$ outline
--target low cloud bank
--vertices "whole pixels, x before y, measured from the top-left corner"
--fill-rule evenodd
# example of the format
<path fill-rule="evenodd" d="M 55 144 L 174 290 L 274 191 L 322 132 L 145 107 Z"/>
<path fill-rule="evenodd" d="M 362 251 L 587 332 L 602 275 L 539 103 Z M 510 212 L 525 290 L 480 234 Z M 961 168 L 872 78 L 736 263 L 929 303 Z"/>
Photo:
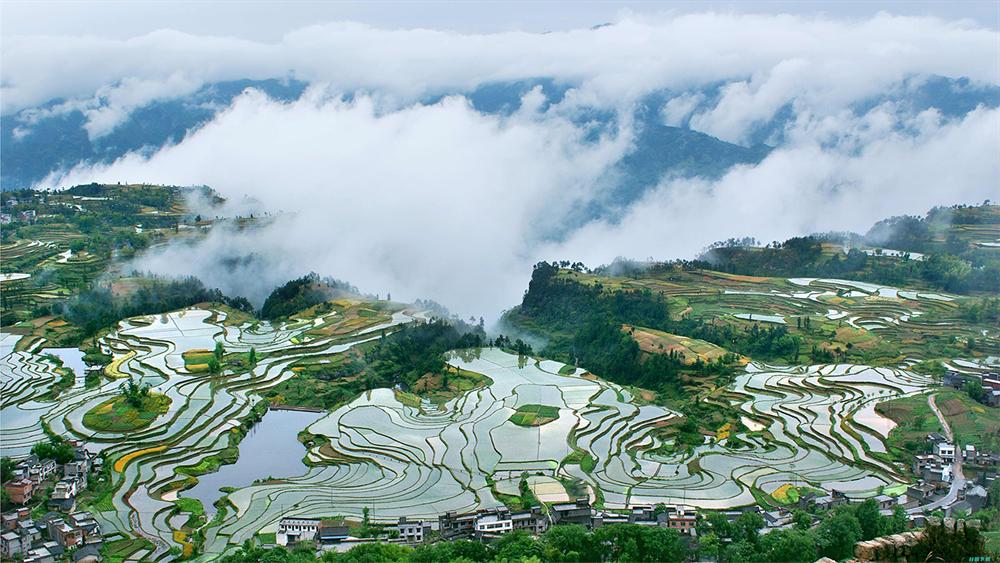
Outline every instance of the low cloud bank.
<path fill-rule="evenodd" d="M 299 100 L 286 104 L 248 90 L 201 128 L 153 154 L 131 153 L 109 165 L 83 166 L 46 180 L 52 187 L 95 181 L 210 185 L 233 202 L 258 201 L 264 209 L 284 212 L 267 228 L 239 232 L 219 229 L 194 248 L 178 245 L 146 255 L 135 267 L 164 273 L 197 275 L 210 285 L 260 301 L 272 287 L 311 270 L 351 281 L 363 290 L 400 299 L 431 298 L 464 315 L 493 315 L 519 301 L 533 263 L 542 259 L 581 260 L 593 266 L 619 256 L 666 259 L 692 256 L 711 241 L 748 235 L 767 241 L 818 231 L 866 228 L 887 215 L 924 212 L 933 205 L 978 202 L 998 195 L 1000 128 L 997 110 L 981 107 L 960 115 L 905 106 L 886 95 L 925 76 L 969 77 L 959 88 L 1000 84 L 995 48 L 1000 34 L 968 22 L 882 14 L 862 20 L 722 13 L 625 17 L 611 25 L 545 34 L 517 32 L 466 34 L 422 29 L 389 31 L 355 23 L 330 23 L 297 30 L 272 43 L 162 31 L 123 41 L 93 37 L 9 37 L 3 43 L 2 95 L 5 112 L 31 107 L 54 97 L 68 98 L 63 105 L 20 113 L 17 138 L 30 134 L 32 115 L 83 108 L 90 137 L 105 135 L 147 102 L 181 96 L 208 82 L 293 76 L 311 85 Z M 615 166 L 637 138 L 632 119 L 636 105 L 667 91 L 658 112 L 665 124 L 684 125 L 735 143 L 747 143 L 771 127 L 778 146 L 759 165 L 735 167 L 717 181 L 669 177 L 626 209 L 580 224 L 615 188 Z M 461 95 L 421 104 L 435 94 L 470 91 L 483 84 L 547 78 L 570 88 L 558 103 L 548 104 L 538 88 L 529 92 L 511 115 L 479 113 Z M 589 116 L 616 115 L 610 126 Z"/>
<path fill-rule="evenodd" d="M 712 241 L 749 234 L 764 241 L 820 231 L 850 229 L 863 231 L 883 216 L 923 212 L 933 205 L 979 201 L 996 195 L 996 180 L 1000 175 L 1000 111 L 980 108 L 959 120 L 946 121 L 932 110 L 916 116 L 895 112 L 890 104 L 862 114 L 810 120 L 805 114 L 787 133 L 795 142 L 774 151 L 757 166 L 738 166 L 717 181 L 669 178 L 627 209 L 619 221 L 599 220 L 567 230 L 567 218 L 587 203 L 600 200 L 608 188 L 609 170 L 629 149 L 633 136 L 627 125 L 594 141 L 591 130 L 565 117 L 567 109 L 556 105 L 543 112 L 530 102 L 510 117 L 479 114 L 461 96 L 383 113 L 369 97 L 348 102 L 313 91 L 296 103 L 280 103 L 254 92 L 247 93 L 203 129 L 149 157 L 132 154 L 107 167 L 77 169 L 58 181 L 63 185 L 89 181 L 209 184 L 231 200 L 258 200 L 265 209 L 284 212 L 265 228 L 238 232 L 220 228 L 194 247 L 179 245 L 146 255 L 135 266 L 142 270 L 198 276 L 210 285 L 260 301 L 276 284 L 310 271 L 349 280 L 365 291 L 401 299 L 432 298 L 460 314 L 493 316 L 519 301 L 533 263 L 542 259 L 565 259 L 597 265 L 621 256 L 663 259 L 692 256 Z"/>

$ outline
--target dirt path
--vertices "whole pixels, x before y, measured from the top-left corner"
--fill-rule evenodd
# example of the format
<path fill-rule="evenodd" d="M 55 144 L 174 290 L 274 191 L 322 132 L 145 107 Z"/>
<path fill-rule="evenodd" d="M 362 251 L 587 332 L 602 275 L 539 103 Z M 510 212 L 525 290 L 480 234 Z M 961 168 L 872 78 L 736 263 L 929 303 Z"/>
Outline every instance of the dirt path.
<path fill-rule="evenodd" d="M 955 445 L 955 458 L 953 466 L 953 477 L 948 493 L 941 499 L 932 503 L 920 507 L 913 510 L 916 512 L 928 512 L 940 508 L 946 508 L 952 504 L 957 500 L 959 491 L 963 489 L 965 484 L 964 474 L 962 473 L 961 454 L 955 441 L 953 432 L 950 426 L 936 404 L 936 395 L 932 394 L 928 396 L 928 404 L 931 409 L 939 421 L 949 442 Z"/>

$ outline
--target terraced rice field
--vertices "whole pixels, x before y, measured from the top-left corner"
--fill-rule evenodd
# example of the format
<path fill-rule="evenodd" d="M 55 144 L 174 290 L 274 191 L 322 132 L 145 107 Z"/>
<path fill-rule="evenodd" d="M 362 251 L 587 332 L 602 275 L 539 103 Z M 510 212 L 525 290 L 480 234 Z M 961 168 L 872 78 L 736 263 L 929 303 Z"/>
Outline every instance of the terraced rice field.
<path fill-rule="evenodd" d="M 904 368 L 920 358 L 920 345 L 902 348 L 895 368 L 842 364 L 791 367 L 749 363 L 731 386 L 701 399 L 739 409 L 739 422 L 694 448 L 675 448 L 662 429 L 676 421 L 677 414 L 664 407 L 640 403 L 628 390 L 556 361 L 527 359 L 492 348 L 452 352 L 447 362 L 462 373 L 482 374 L 488 382 L 444 403 L 419 402 L 390 389 L 374 389 L 312 423 L 302 472 L 237 489 L 226 496 L 228 507 L 204 531 L 206 554 L 223 553 L 260 533 L 272 533 L 282 516 L 343 516 L 360 519 L 366 507 L 374 520 L 393 521 L 399 517 L 432 518 L 445 511 L 466 511 L 501 505 L 494 493 L 515 494 L 522 473 L 531 473 L 534 492 L 563 499 L 557 478 L 578 481 L 607 509 L 624 509 L 637 504 L 681 502 L 712 510 L 740 506 L 807 487 L 864 497 L 907 481 L 887 460 L 885 440 L 894 423 L 875 412 L 876 403 L 927 391 L 934 381 Z M 54 401 L 40 400 L 58 377 L 54 364 L 37 352 L 46 341 L 4 334 L 0 340 L 0 415 L 4 419 L 2 455 L 21 456 L 45 436 L 42 424 L 56 433 L 79 438 L 106 453 L 116 484 L 109 506 L 95 512 L 105 530 L 151 542 L 150 559 L 166 558 L 171 547 L 183 547 L 186 532 L 180 530 L 192 500 L 176 490 L 192 484 L 180 468 L 211 466 L 229 447 L 263 391 L 296 374 L 292 369 L 379 337 L 383 330 L 420 316 L 402 311 L 346 316 L 336 312 L 281 324 L 232 322 L 223 311 L 193 308 L 168 314 L 125 320 L 99 343 L 114 359 L 101 386 L 85 389 L 81 378 Z M 740 313 L 779 316 L 795 327 L 795 316 L 809 316 L 865 346 L 868 338 L 883 337 L 896 342 L 930 333 L 945 338 L 974 330 L 949 320 L 955 297 L 837 280 L 780 280 L 719 275 L 711 288 L 644 280 L 621 282 L 651 286 L 703 314 L 711 309 L 734 320 Z M 83 424 L 83 415 L 115 395 L 125 376 L 171 398 L 169 409 L 145 427 L 127 434 L 94 431 Z M 258 362 L 250 371 L 209 374 L 198 363 L 221 341 L 227 354 L 256 350 Z M 959 370 L 985 370 L 989 359 L 953 360 Z M 524 420 L 544 416 L 544 425 Z"/>
<path fill-rule="evenodd" d="M 327 337 L 304 336 L 305 331 L 338 320 L 335 313 L 316 321 L 276 326 L 267 323 L 228 325 L 225 312 L 194 308 L 168 314 L 122 321 L 116 330 L 100 341 L 101 348 L 115 356 L 115 374 L 151 385 L 153 391 L 170 397 L 170 408 L 145 427 L 126 434 L 94 431 L 82 423 L 85 414 L 117 394 L 122 381 L 109 379 L 91 390 L 84 387 L 82 373 L 72 387 L 60 394 L 57 401 L 39 401 L 58 377 L 55 365 L 36 352 L 45 340 L 34 341 L 24 350 L 18 350 L 19 335 L 0 334 L 0 417 L 3 421 L 2 456 L 25 457 L 33 444 L 46 439 L 43 424 L 53 433 L 84 440 L 90 449 L 103 450 L 114 472 L 115 492 L 110 502 L 114 509 L 94 512 L 107 532 L 117 531 L 126 536 L 136 534 L 157 546 L 148 558 L 166 557 L 171 546 L 178 545 L 170 520 L 177 494 L 169 492 L 185 482 L 175 471 L 178 467 L 195 465 L 231 446 L 232 431 L 260 399 L 254 393 L 294 375 L 287 367 L 302 358 L 339 353 L 359 343 L 379 338 L 383 329 L 414 320 L 414 315 L 400 311 L 368 317 L 366 324 L 357 326 L 350 334 Z M 216 375 L 192 372 L 185 367 L 183 352 L 193 349 L 212 349 L 219 340 L 229 352 L 246 352 L 255 347 L 259 360 L 252 370 L 242 373 L 224 372 Z M 229 540 L 213 534 L 209 545 L 220 552 Z"/>
<path fill-rule="evenodd" d="M 374 390 L 311 425 L 307 431 L 321 438 L 308 454 L 315 466 L 304 475 L 276 484 L 251 486 L 230 495 L 239 519 L 219 529 L 234 541 L 272 528 L 280 514 L 340 514 L 358 518 L 366 506 L 376 520 L 394 520 L 400 516 L 431 517 L 448 510 L 470 510 L 500 505 L 487 482 L 488 475 L 498 480 L 498 492 L 512 493 L 514 485 L 508 480 L 526 472 L 580 479 L 611 509 L 624 509 L 631 505 L 681 501 L 705 508 L 726 508 L 755 503 L 755 492 L 771 493 L 788 483 L 839 490 L 854 496 L 873 496 L 881 488 L 906 481 L 895 468 L 872 454 L 885 452 L 884 439 L 891 425 L 873 411 L 876 402 L 925 390 L 929 379 L 900 370 L 837 365 L 790 369 L 751 364 L 726 396 L 767 430 L 738 436 L 740 442 L 710 443 L 669 457 L 656 453 L 663 444 L 655 431 L 677 415 L 659 406 L 636 406 L 629 391 L 604 381 L 581 377 L 582 371 L 560 376 L 561 364 L 553 361 L 519 362 L 518 357 L 493 348 L 450 358 L 452 366 L 486 375 L 494 384 L 468 393 L 444 405 L 406 406 L 388 389 Z M 522 405 L 544 405 L 558 409 L 558 419 L 541 427 L 524 427 L 509 420 Z M 590 471 L 566 459 L 578 448 L 597 460 Z"/>

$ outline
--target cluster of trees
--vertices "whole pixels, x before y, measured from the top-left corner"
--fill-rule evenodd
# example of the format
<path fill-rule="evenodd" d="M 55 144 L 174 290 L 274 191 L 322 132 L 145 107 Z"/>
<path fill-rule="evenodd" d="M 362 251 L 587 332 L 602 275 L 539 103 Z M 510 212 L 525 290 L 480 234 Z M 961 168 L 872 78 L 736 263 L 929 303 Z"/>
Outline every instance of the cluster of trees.
<path fill-rule="evenodd" d="M 117 296 L 108 288 L 99 286 L 77 294 L 62 305 L 62 313 L 65 318 L 82 329 L 85 335 L 90 335 L 105 327 L 113 325 L 120 319 L 139 315 L 158 314 L 190 306 L 202 302 L 219 302 L 243 311 L 252 312 L 252 305 L 243 297 L 230 298 L 217 289 L 206 288 L 202 282 L 196 278 L 168 279 L 149 277 L 142 280 L 136 290 L 127 295 Z"/>
<path fill-rule="evenodd" d="M 984 297 L 977 299 L 970 299 L 964 300 L 959 304 L 960 314 L 965 320 L 972 322 L 993 322 L 1000 323 L 1000 297 Z"/>
<path fill-rule="evenodd" d="M 520 338 L 512 340 L 506 335 L 501 334 L 488 344 L 507 350 L 511 350 L 520 355 L 530 356 L 534 354 L 534 351 L 531 345 L 525 342 Z"/>
<path fill-rule="evenodd" d="M 147 384 L 137 384 L 133 379 L 129 378 L 120 387 L 120 394 L 125 402 L 129 405 L 137 409 L 141 409 L 150 392 L 150 386 Z"/>
<path fill-rule="evenodd" d="M 310 273 L 302 277 L 292 280 L 273 290 L 261 307 L 260 314 L 262 318 L 272 320 L 290 315 L 298 311 L 320 304 L 345 293 L 358 294 L 358 289 L 346 282 L 327 277 L 322 277 L 315 273 Z"/>
<path fill-rule="evenodd" d="M 924 218 L 909 216 L 894 217 L 878 222 L 865 236 L 838 234 L 796 237 L 762 247 L 752 246 L 745 241 L 732 240 L 714 245 L 699 258 L 695 265 L 736 274 L 773 276 L 849 277 L 853 279 L 895 285 L 918 281 L 952 292 L 1000 292 L 1000 260 L 993 251 L 975 248 L 953 233 L 946 235 L 942 243 L 939 236 L 954 220 L 961 224 L 999 223 L 1000 215 L 987 206 L 967 207 L 935 208 Z M 927 255 L 925 260 L 902 260 L 896 257 L 873 256 L 856 249 L 826 257 L 822 253 L 822 242 L 842 243 L 846 240 L 908 252 L 917 252 Z"/>
<path fill-rule="evenodd" d="M 39 442 L 32 447 L 31 452 L 42 459 L 53 459 L 59 464 L 63 464 L 68 463 L 74 459 L 75 454 L 73 446 L 61 436 L 55 435 L 51 435 L 48 441 Z"/>
<path fill-rule="evenodd" d="M 325 552 L 322 561 L 349 563 L 386 562 L 435 563 L 444 561 L 541 563 L 546 562 L 674 562 L 711 559 L 720 563 L 811 562 L 823 557 L 841 560 L 852 558 L 856 542 L 905 531 L 908 527 L 906 513 L 900 507 L 890 517 L 882 516 L 873 499 L 857 505 L 846 505 L 823 514 L 817 525 L 813 516 L 803 511 L 796 511 L 792 528 L 772 530 L 762 535 L 764 521 L 758 513 L 746 513 L 733 522 L 720 513 L 713 513 L 700 523 L 697 550 L 691 549 L 675 530 L 629 524 L 608 525 L 589 531 L 579 525 L 555 526 L 537 539 L 523 532 L 510 533 L 489 544 L 465 540 L 441 542 L 413 547 L 384 543 L 362 544 L 345 553 Z M 924 538 L 915 546 L 911 560 L 967 561 L 985 553 L 984 541 L 978 530 L 968 526 L 962 532 L 952 532 L 939 525 L 927 528 Z M 247 543 L 240 550 L 222 559 L 225 563 L 314 561 L 314 547 L 307 543 L 290 551 L 283 548 L 266 550 Z"/>
<path fill-rule="evenodd" d="M 620 384 L 634 384 L 660 391 L 675 391 L 680 384 L 678 374 L 685 370 L 706 374 L 725 374 L 732 370 L 728 365 L 735 356 L 712 363 L 685 365 L 680 357 L 672 354 L 643 354 L 634 339 L 622 329 L 623 325 L 641 326 L 708 341 L 735 352 L 765 359 L 783 358 L 796 359 L 801 341 L 783 326 L 767 327 L 753 326 L 745 328 L 710 323 L 695 319 L 672 320 L 665 300 L 661 294 L 647 290 L 608 290 L 600 283 L 588 285 L 558 276 L 559 267 L 543 262 L 536 265 L 521 305 L 507 314 L 506 320 L 524 328 L 544 333 L 548 339 L 545 355 L 558 358 L 584 367 Z"/>
<path fill-rule="evenodd" d="M 322 561 L 349 563 L 387 562 L 432 563 L 455 561 L 477 563 L 518 561 L 523 563 L 601 561 L 658 562 L 679 562 L 687 560 L 690 552 L 676 530 L 630 524 L 617 524 L 601 527 L 590 532 L 581 526 L 555 526 L 537 539 L 523 532 L 508 533 L 490 544 L 464 540 L 436 543 L 412 547 L 383 543 L 362 544 L 344 553 L 327 552 L 323 554 Z M 238 551 L 221 560 L 226 563 L 315 561 L 313 551 L 309 545 L 293 551 L 282 549 L 263 550 L 247 543 Z"/>
<path fill-rule="evenodd" d="M 363 379 L 367 389 L 400 385 L 408 388 L 426 374 L 443 373 L 445 366 L 444 353 L 450 350 L 483 346 L 486 342 L 486 335 L 481 326 L 468 324 L 456 319 L 446 320 L 437 318 L 427 323 L 411 323 L 379 340 L 363 354 L 365 363 Z"/>
<path fill-rule="evenodd" d="M 845 505 L 825 513 L 816 526 L 813 516 L 801 510 L 794 511 L 793 528 L 774 530 L 762 535 L 759 530 L 764 527 L 763 517 L 756 513 L 745 513 L 731 523 L 722 513 L 711 513 L 699 527 L 701 557 L 710 557 L 720 562 L 811 562 L 823 557 L 840 560 L 852 557 L 856 542 L 905 531 L 909 527 L 906 512 L 899 506 L 891 516 L 882 516 L 875 501 L 870 499 L 859 504 Z"/>

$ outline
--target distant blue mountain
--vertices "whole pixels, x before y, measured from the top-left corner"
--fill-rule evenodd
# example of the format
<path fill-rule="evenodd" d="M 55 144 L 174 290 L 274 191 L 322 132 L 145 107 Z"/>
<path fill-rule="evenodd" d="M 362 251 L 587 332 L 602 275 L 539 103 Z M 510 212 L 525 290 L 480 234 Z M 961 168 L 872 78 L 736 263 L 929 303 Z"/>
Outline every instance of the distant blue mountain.
<path fill-rule="evenodd" d="M 155 102 L 133 111 L 128 120 L 110 133 L 92 141 L 84 130 L 85 116 L 76 110 L 42 119 L 29 126 L 30 132 L 17 138 L 15 129 L 24 125 L 24 113 L 0 116 L 2 150 L 0 154 L 0 189 L 28 188 L 54 171 L 85 163 L 108 163 L 132 151 L 151 153 L 170 143 L 180 142 L 186 134 L 201 127 L 248 87 L 257 88 L 276 100 L 291 101 L 300 98 L 307 84 L 293 80 L 241 80 L 207 85 L 193 94 L 177 99 Z M 773 149 L 765 143 L 782 144 L 784 130 L 795 116 L 790 105 L 780 110 L 771 120 L 757 125 L 750 133 L 750 146 L 737 145 L 690 129 L 690 115 L 675 127 L 666 125 L 661 110 L 672 97 L 697 94 L 701 101 L 691 114 L 713 108 L 718 103 L 724 83 L 717 83 L 689 92 L 658 91 L 637 102 L 632 121 L 635 133 L 633 147 L 606 177 L 605 199 L 579 211 L 581 221 L 633 202 L 667 175 L 716 179 L 735 165 L 759 163 Z M 933 107 L 948 117 L 961 117 L 978 106 L 1000 107 L 1000 86 L 974 84 L 967 80 L 934 76 L 910 78 L 891 90 L 851 107 L 859 115 L 889 100 L 904 110 L 915 113 Z M 443 91 L 419 100 L 428 105 L 450 95 L 464 95 L 478 112 L 497 115 L 510 115 L 521 107 L 523 97 L 536 87 L 543 94 L 542 111 L 564 100 L 566 93 L 576 85 L 543 78 L 486 83 L 470 91 Z M 588 133 L 586 138 L 592 141 L 617 132 L 619 116 L 611 109 L 596 107 L 574 109 L 571 119 Z M 39 109 L 51 109 L 63 101 L 56 99 Z"/>
<path fill-rule="evenodd" d="M 189 130 L 196 129 L 211 119 L 219 109 L 226 107 L 247 88 L 253 87 L 276 99 L 288 101 L 298 99 L 307 85 L 299 81 L 270 79 L 257 81 L 243 80 L 216 83 L 206 86 L 189 96 L 177 99 L 153 102 L 132 112 L 128 120 L 108 134 L 92 141 L 84 128 L 85 116 L 79 109 L 42 119 L 29 126 L 30 132 L 16 139 L 13 131 L 23 124 L 19 113 L 0 116 L 2 150 L 0 154 L 0 189 L 14 189 L 28 187 L 45 178 L 50 172 L 83 163 L 108 163 L 132 151 L 154 151 L 167 144 L 179 142 Z M 39 109 L 51 109 L 65 100 L 53 100 Z"/>

